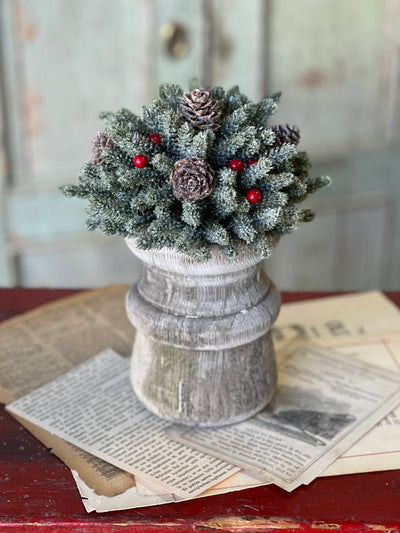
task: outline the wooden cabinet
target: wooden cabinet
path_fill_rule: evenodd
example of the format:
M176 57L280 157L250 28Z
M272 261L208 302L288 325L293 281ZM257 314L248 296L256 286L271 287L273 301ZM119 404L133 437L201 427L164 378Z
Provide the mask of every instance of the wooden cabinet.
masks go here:
M95 286L118 281L133 282L140 267L125 248L123 240L85 231L84 203L62 197L58 186L75 181L81 164L91 157L91 140L100 126L98 111L128 107L139 113L142 105L151 101L160 82L171 81L187 86L191 77L198 77L204 84L237 85L254 100L279 89L284 92L275 122L297 124L303 133L301 146L309 152L315 164L315 173L331 173L334 185L310 198L308 205L317 209L317 220L282 239L273 257L265 264L269 274L281 289L360 289L374 287L393 289L399 286L400 241L399 118L399 40L400 6L396 0L297 0L191 0L118 0L112 3L95 0L2 0L0 7L0 137L1 210L0 227L0 285Z

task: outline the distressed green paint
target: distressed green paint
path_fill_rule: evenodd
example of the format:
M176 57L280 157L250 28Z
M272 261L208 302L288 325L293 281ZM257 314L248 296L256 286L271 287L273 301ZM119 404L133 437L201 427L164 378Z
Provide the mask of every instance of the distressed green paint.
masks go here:
M4 198L3 225L5 233L0 245L2 256L17 259L21 265L25 264L24 254L37 248L34 264L38 265L38 272L19 268L19 273L24 272L24 277L18 279L18 283L29 283L29 279L57 279L51 272L57 265L46 260L52 248L59 249L58 240L67 236L78 243L85 231L82 217L83 211L76 201L66 206L57 186L78 173L82 161L90 158L92 138L100 126L98 110L127 106L139 110L148 93L149 75L137 75L146 71L150 51L144 47L149 7L147 2L123 0L101 5L93 0L84 2L60 0L39 2L31 0L4 0L1 4L1 37L2 69L1 75L8 124L9 190ZM0 284L13 283L3 266L0 271ZM75 284L79 284L79 264L75 269ZM97 279L99 284L108 282L106 275ZM42 250L43 261L35 262ZM107 254L106 246L102 253Z
M83 160L90 156L91 140L99 127L98 112L102 109L113 109L125 106L139 110L145 97L146 85L140 71L147 57L143 45L145 26L143 2L124 0L99 4L96 0L61 0L38 2L31 0L18 0L18 11L13 20L17 51L22 61L23 69L17 82L23 91L21 104L25 111L20 134L25 135L31 163L28 175L17 176L20 185L42 186L46 183L51 186L62 181L63 177L75 175Z
M12 192L8 197L8 222L12 231L12 240L26 240L30 239L39 240L49 240L56 236L61 237L68 237L81 232L84 225L86 216L83 201L74 200L71 207L66 198L62 196L57 188L53 191L46 190L42 192L35 191L33 192L24 191L20 192ZM29 212L32 216L26 216Z
M369 248L371 256L380 257L380 266L372 286L394 290L399 289L400 283L399 267L400 263L400 182L399 178L400 170L400 150L398 146L358 153L338 161L322 161L315 165L316 174L322 168L327 172L332 172L335 178L334 186L319 193L320 198L325 198L339 208L346 198L354 199L358 197L370 199L370 206L366 205L367 212L376 207L381 209L380 221L375 218L367 219L363 231L370 230L372 240L373 229L379 229L380 237L370 243L364 253L365 258ZM362 243L354 241L352 254L356 254ZM347 220L349 227L354 224L349 216ZM362 284L363 273L361 269L359 280ZM337 280L341 287L346 280Z
M7 102L7 88L0 71L0 285L12 285L15 281L8 254L7 248L5 244L7 232L7 190L11 175L11 167L10 138L12 127L6 121L5 113ZM8 14L4 3L0 3L0 69L4 70L6 63L6 41L5 37L6 31L6 26L5 22Z
M281 122L292 121L300 127L305 145L312 154L321 154L328 158L350 154L367 146L380 145L383 139L380 119L392 105L391 99L383 98L391 81L384 73L384 65L388 59L387 54L396 49L395 33L385 32L389 15L385 10L385 3L380 0L337 0L333 2L318 0L310 0L293 3L289 0L280 0L273 3L270 41L271 70L270 75L272 88L280 88L283 92L282 104L277 116ZM397 28L399 23L397 14Z
M282 290L305 290L312 287L313 290L335 290L339 287L343 290L366 290L378 288L390 288L387 274L388 266L388 251L390 244L396 236L389 231L390 225L391 204L387 195L378 193L369 195L358 195L311 203L318 216L318 224L310 224L305 228L299 228L295 235L290 235L281 240L275 252L265 263L266 272ZM398 287L398 269L396 263L390 267L397 278L392 288Z
M204 24L202 5L203 0L167 0L154 0L152 45L154 53L151 59L153 67L153 92L151 96L156 95L156 89L159 84L167 82L180 84L187 89L191 78L201 78L202 72L202 51L204 36L203 30ZM179 58L174 58L166 52L166 42L160 33L160 29L172 23L178 24L182 26L187 35L188 49L187 54Z
M2 94L2 104L4 115L4 146L7 151L7 184L15 183L22 175L27 179L29 172L29 151L26 144L26 118L24 106L23 85L23 68L20 55L21 48L18 40L17 25L18 1L12 2L8 0L0 2L0 48L1 62L0 83Z
M212 84L222 84L227 88L239 83L242 91L253 99L263 99L267 94L267 89L264 85L265 71L268 66L264 52L264 48L270 45L267 29L268 22L266 18L267 8L271 1L267 0L246 2L241 0L219 0L215 2L210 1L211 13L211 20L213 47L210 59ZM273 91L280 90L276 86Z
M4 119L2 114L2 110L0 105L0 285L10 285L14 283L13 274L9 259L7 255L7 249L4 243L6 234L7 212L6 206L7 194L6 184L7 180L7 157L4 140L1 135L4 131ZM1 91L0 93L0 103L1 101Z
M374 286L392 290L399 287L400 242L399 121L398 91L400 77L396 69L400 7L396 0L335 0L253 0L247 3L242 0L211 0L211 47L205 42L203 1L124 0L100 4L94 0L2 0L0 41L2 59L0 76L8 122L8 178L13 187L3 190L0 236L0 284L54 284L83 285L103 284L130 273L119 266L125 261L125 246L113 240L86 234L77 208L70 199L67 206L56 199L58 185L74 179L82 161L90 157L91 139L100 127L97 116L99 110L127 106L137 111L155 95L159 81L176 81L183 84L207 66L212 84L236 83L255 100L263 95L252 91L280 90L284 91L276 121L297 123L303 133L300 146L321 159L313 174L328 173L335 179L332 188L321 191L309 207L317 207L318 226L311 223L283 241L266 267L282 289L342 289L355 281L348 276L354 263L360 265L359 288ZM177 61L165 55L159 36L160 24L176 20L188 28L190 50L187 56ZM373 223L375 243L356 238L348 255L348 241L344 236ZM375 276L361 268L372 248ZM9 267L18 250L20 270L17 280ZM360 205L352 214L349 208L342 217L346 197ZM260 17L261 7L268 5L268 19ZM343 263L339 275L335 260L338 255ZM262 78L269 79L269 87L257 85ZM112 272L110 254L117 265ZM307 256L319 258L311 265ZM297 245L307 252L299 256ZM5 168L1 166L1 178L5 179Z

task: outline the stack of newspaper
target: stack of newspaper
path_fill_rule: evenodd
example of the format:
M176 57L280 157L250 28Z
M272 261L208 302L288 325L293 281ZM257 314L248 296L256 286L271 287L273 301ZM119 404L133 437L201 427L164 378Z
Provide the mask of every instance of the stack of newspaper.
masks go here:
M399 468L400 455L400 311L380 292L365 292L283 305L274 331L279 373L278 390L271 404L258 415L240 424L210 429L175 426L149 413L134 396L130 383L129 370L134 331L125 314L124 301L127 286L114 286L66 298L0 324L0 401L7 403L7 410L69 466L72 472L87 511L101 512L160 504L206 496L273 483L288 491L323 476Z

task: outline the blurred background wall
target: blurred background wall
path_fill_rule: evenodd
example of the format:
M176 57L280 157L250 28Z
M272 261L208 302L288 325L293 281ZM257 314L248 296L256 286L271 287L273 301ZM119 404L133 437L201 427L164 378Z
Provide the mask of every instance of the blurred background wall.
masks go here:
M127 249L123 239L85 231L84 203L63 197L57 187L76 181L80 166L91 157L91 140L101 127L97 113L127 107L137 112L155 96L160 82L176 82L187 88L191 77L199 78L203 86L238 84L254 101L277 89L283 92L280 109L271 124L287 123L299 125L302 135L300 148L308 151L314 163L313 174L331 174L334 185L311 196L307 206L317 209L317 218L283 239L264 267L281 290L400 289L400 110L400 2L396 0L71 0L0 0L0 165L1 189L0 248L0 285L92 287L117 282L134 282L141 267Z

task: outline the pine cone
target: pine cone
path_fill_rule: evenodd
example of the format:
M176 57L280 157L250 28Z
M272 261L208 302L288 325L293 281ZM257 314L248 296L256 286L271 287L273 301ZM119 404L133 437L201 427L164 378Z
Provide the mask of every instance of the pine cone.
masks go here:
M102 132L97 132L96 136L93 141L92 154L92 161L94 165L99 166L103 163L102 154L103 149L108 148L117 149L117 145L112 141Z
M179 117L180 117L197 129L200 130L210 129L215 130L220 127L219 123L221 115L218 109L219 104L217 100L213 100L209 91L202 89L195 89L190 93L185 94L182 98L177 113Z
M208 163L197 157L193 157L185 159L181 159L176 162L173 170L170 176L170 182L173 186L173 191L175 196L180 199L195 200L200 200L205 198L213 192L215 184L214 172Z
M291 126L288 124L285 125L278 125L272 127L272 131L276 134L276 138L273 147L280 147L283 143L288 143L296 145L300 142L300 132L298 126Z

